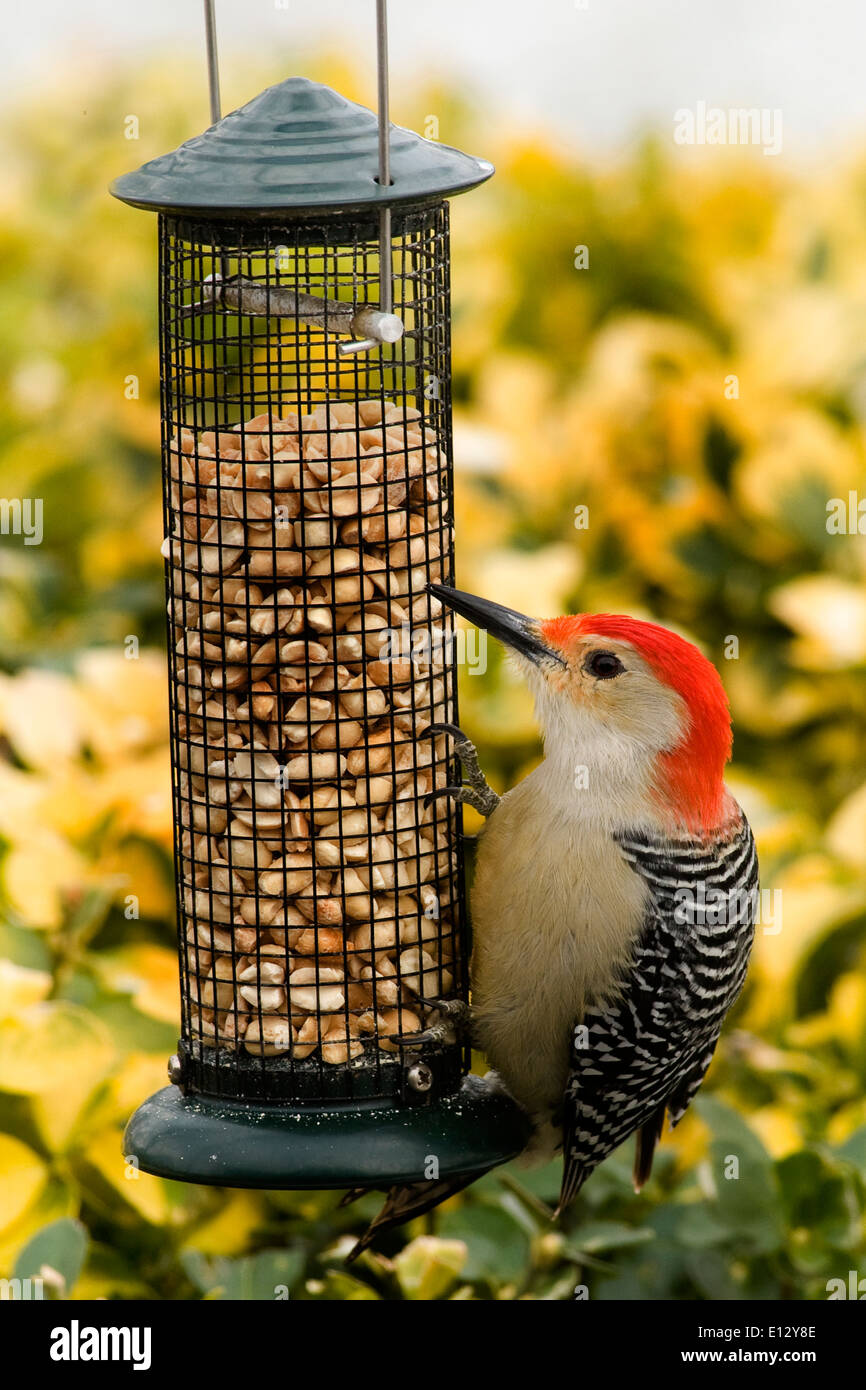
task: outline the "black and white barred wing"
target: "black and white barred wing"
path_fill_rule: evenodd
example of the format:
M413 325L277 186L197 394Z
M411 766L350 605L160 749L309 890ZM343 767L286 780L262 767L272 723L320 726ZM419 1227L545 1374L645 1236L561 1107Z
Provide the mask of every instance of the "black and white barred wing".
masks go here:
M633 869L644 879L650 891L653 921L648 923L650 940L641 943L645 950L658 964L661 993L655 1015L666 1018L673 1032L685 1041L704 1030L717 1029L742 988L748 964L758 907L758 861L749 824L742 815L733 826L710 841L684 838L662 839L636 835L619 837L621 850Z
M751 949L758 904L758 866L752 834L744 817L712 839L650 837L636 832L618 837L623 856L648 885L650 897L644 926L618 998L612 1004L588 1010L574 1032L571 1072L563 1104L564 1172L560 1208L567 1204L598 1163L634 1132L639 1132L634 1181L639 1187L648 1175L667 1112L675 1125L692 1100L709 1065L726 1014L742 988Z

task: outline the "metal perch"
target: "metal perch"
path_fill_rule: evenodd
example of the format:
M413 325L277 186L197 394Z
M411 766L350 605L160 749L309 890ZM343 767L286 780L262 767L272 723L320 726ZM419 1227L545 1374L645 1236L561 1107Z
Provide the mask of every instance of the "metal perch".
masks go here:
M202 311L213 303L249 316L288 318L320 327L332 333L350 334L357 339L373 339L377 343L393 343L399 341L405 331L401 319L392 313L385 313L370 305L357 306L346 301L328 300L285 287L264 284L241 277L225 279L217 272L205 279L203 287L204 300L184 307L184 314Z

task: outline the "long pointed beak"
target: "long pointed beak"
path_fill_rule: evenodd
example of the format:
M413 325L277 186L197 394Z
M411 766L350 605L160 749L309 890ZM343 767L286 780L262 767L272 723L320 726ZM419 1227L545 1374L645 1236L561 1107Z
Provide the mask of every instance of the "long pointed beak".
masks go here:
M544 659L566 666L564 658L540 637L538 621L499 604L438 583L430 583L427 590L449 607L537 665Z

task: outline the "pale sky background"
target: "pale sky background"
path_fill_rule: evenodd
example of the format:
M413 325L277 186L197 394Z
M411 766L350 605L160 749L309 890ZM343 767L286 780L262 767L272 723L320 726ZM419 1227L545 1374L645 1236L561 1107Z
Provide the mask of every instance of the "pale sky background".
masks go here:
M648 121L671 129L674 110L704 101L711 105L780 108L784 115L785 157L814 155L866 134L866 6L862 0L520 0L390 0L393 114L399 122L399 89L417 73L436 71L465 79L474 99L492 117L500 110L510 122L559 126L565 140L590 149L618 145ZM4 51L2 103L61 61L85 53L111 64L169 46L204 56L201 0L42 0L28 5L5 0L2 44ZM217 0L222 68L237 79L248 53L285 53L285 74L303 70L303 53L327 44L368 62L373 79L374 0Z

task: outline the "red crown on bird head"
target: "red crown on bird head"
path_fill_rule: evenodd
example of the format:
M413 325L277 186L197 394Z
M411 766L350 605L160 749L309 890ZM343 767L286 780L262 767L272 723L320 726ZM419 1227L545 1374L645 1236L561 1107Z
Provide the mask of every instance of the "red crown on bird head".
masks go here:
M731 755L732 735L728 700L716 668L694 644L665 627L619 614L581 614L545 620L539 626L544 640L565 654L576 638L594 636L628 643L638 652L656 676L682 699L687 711L687 728L676 746L660 755L658 767L659 795L665 802L676 807L678 816L689 829L698 831L714 828L727 819L728 801L724 786L724 768Z

